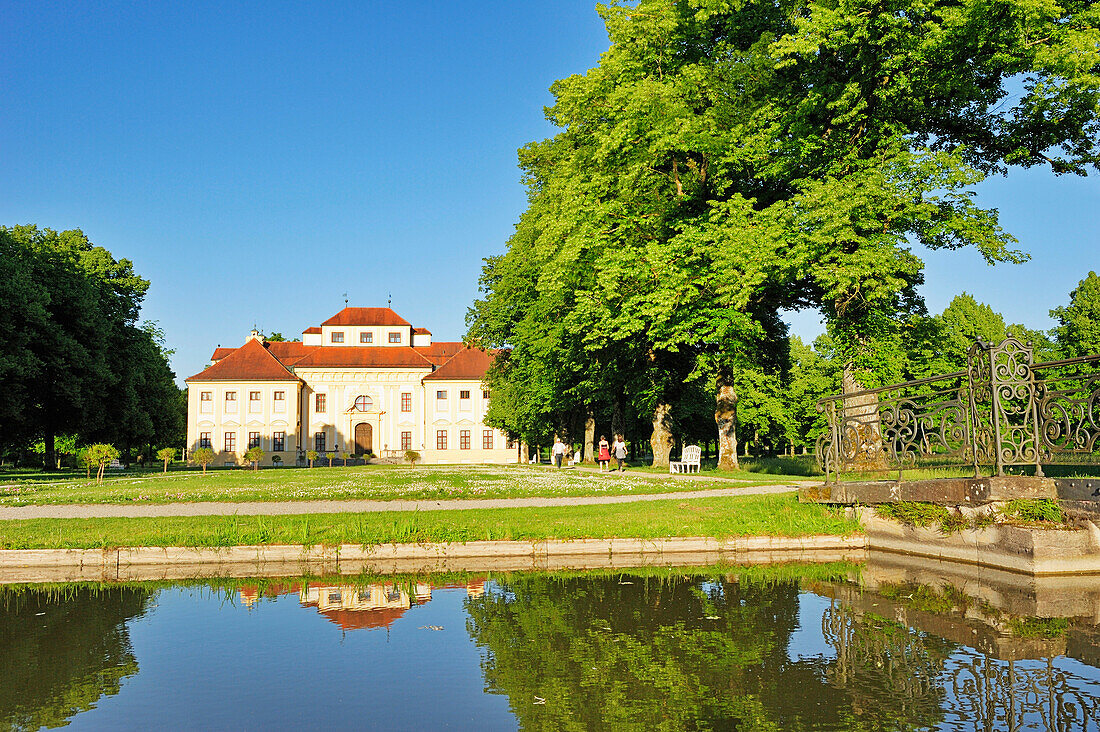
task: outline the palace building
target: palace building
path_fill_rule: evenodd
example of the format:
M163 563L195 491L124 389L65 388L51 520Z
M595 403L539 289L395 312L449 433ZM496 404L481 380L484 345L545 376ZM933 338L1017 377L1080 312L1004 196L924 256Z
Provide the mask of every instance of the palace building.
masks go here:
M248 448L260 445L266 454L261 464L303 464L307 451L400 458L406 449L418 450L424 463L514 463L519 452L503 433L483 424L491 393L481 383L493 356L458 342L434 342L428 329L414 327L391 309L347 307L318 326L305 329L301 341L267 342L255 330L240 348L216 348L206 369L188 379L188 450L210 446L217 454L215 465L239 464Z

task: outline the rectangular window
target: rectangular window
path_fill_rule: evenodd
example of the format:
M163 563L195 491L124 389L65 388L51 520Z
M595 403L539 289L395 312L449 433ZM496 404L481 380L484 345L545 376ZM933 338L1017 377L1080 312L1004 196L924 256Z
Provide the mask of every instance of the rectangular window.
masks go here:
M470 411L472 408L472 403L470 398L471 394L470 390L459 390L459 409L465 411Z
M260 434L257 430L256 432L249 432L248 445L248 449L260 446Z
M436 400L447 400L447 390L437 390L436 395Z
M487 400L486 401L490 399L490 390L482 390L482 396L483 400Z
M401 412L412 412L412 393L401 393Z
M332 331L331 334L331 343L344 343L344 332L340 331Z
M494 449L494 434L493 430L483 430L482 450L490 450Z
M272 433L272 448L273 452L281 452L285 451L285 436L287 434L283 431Z
M199 438L199 448L212 448L211 436L211 432L201 432Z
M465 450L471 449L471 441L470 430L460 430L460 449Z
M436 430L436 450L447 450L448 435L446 430Z
M227 432L224 436L224 450L227 452L236 452L236 432Z
M412 450L412 431L401 431L401 450Z
M237 413L237 406L236 391L227 391L225 394L225 404L224 411L227 413Z
M401 343L402 341L400 332L388 332L388 343Z
M314 450L320 453L326 452L326 436L324 432L316 432L314 438Z
M315 413L324 413L326 410L326 394L320 393L315 395Z
M212 392L200 392L200 413L213 413L212 396Z
M285 413L286 409L285 402L285 391L275 391L273 394L273 411L277 413Z
M260 413L262 410L262 400L260 391L249 391L249 413Z
M468 390L460 390L459 398L466 400L470 399L471 392Z
M368 344L373 343L373 333L369 332L360 332L360 343L364 343Z

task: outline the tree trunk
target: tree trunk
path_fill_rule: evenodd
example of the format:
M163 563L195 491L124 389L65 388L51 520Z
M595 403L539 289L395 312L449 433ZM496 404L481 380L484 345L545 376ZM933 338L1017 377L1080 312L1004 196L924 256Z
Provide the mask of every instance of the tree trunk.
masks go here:
M594 414L589 411L585 424L583 454L583 462L588 463L594 463L596 459L595 443L596 437L596 424Z
M671 405L662 402L658 404L655 410L653 420L653 429L650 440L653 459L652 466L657 467L668 467L675 440L670 428Z
M738 447L736 432L736 411L737 395L734 387L720 380L717 387L715 418L718 434L718 469L739 470Z
M54 471L56 462L55 449L55 435L52 427L46 427L43 437L44 441L44 470L49 471Z
M843 416L840 421L840 470L845 471L875 471L887 469L885 453L883 447L878 395L873 393L843 398ZM850 364L846 364L842 377L842 392L846 394L862 391L863 387L854 374Z
M520 458L522 464L528 464L530 461L530 449L529 445L525 442L521 442L521 447Z
M623 403L623 399L621 394L617 394L614 402L612 416L612 440L614 440L614 436L623 435L625 438L625 421Z

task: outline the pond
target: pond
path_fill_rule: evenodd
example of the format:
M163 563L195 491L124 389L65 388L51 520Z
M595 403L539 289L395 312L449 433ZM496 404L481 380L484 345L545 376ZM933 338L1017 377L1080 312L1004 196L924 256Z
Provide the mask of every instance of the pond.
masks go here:
M659 729L828 730L871 729L1096 729L1100 723L1100 580L1042 581L872 559L871 563L611 572L223 580L190 583L0 586L0 727L287 729L333 727L379 729Z

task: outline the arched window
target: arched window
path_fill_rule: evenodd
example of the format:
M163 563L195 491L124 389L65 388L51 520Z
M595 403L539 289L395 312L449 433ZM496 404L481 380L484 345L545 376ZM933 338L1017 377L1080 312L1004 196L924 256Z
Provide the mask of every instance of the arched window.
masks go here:
M356 411L363 412L367 412L372 408L373 404L372 400L367 395L361 395L356 398L354 405Z

